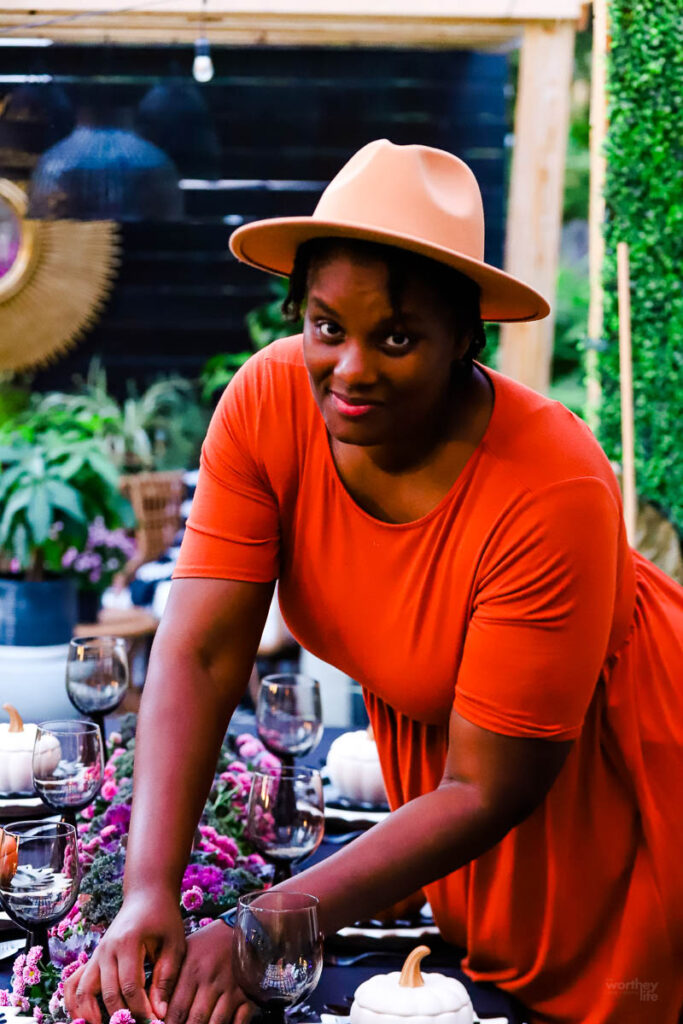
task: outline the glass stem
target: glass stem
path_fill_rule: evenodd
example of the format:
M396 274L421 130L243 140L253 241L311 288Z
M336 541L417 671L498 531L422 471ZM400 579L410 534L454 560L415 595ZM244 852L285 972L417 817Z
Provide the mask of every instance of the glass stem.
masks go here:
M43 962L50 963L48 932L47 926L37 926L32 930L27 932L26 947L26 953L34 946L43 946Z
M274 866L275 870L274 873L273 884L277 884L292 877L292 864L290 861L280 860L274 860Z
M101 735L102 743L102 749L105 762L106 762L107 758L106 733L105 728L105 715L101 712L92 712L91 717L98 727Z
M263 1024L285 1024L285 1006L280 1006L278 1007L274 1007L264 1008L261 1012L261 1016Z

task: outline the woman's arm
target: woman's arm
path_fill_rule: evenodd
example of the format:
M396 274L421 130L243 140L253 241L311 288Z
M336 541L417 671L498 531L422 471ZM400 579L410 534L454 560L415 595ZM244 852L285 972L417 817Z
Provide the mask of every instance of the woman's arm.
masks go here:
M71 1016L101 1022L96 997L100 992L109 1013L126 1005L141 1019L161 1016L178 974L186 943L178 903L182 876L189 857L193 836L211 785L220 748L230 718L246 686L271 599L273 584L199 579L175 580L154 645L143 695L137 733L132 818L127 850L123 908L85 969L70 980L65 995ZM144 958L155 963L151 1005L144 991Z
M572 743L508 737L474 726L453 710L450 721L448 756L443 778L437 790L414 799L337 854L281 884L279 888L306 891L320 898L321 926L326 934L358 919L364 919L417 889L455 870L487 851L533 811L549 791L567 756Z
M442 782L436 790L411 801L343 850L279 885L279 889L311 893L320 899L320 925L326 934L367 916L414 892L417 888L448 874L492 847L542 801L562 767L572 743L507 737L479 728L453 712L451 716L447 762ZM232 985L230 959L232 932L220 921L202 929L190 938L182 972L166 1014L166 1024L223 1024L240 1010Z

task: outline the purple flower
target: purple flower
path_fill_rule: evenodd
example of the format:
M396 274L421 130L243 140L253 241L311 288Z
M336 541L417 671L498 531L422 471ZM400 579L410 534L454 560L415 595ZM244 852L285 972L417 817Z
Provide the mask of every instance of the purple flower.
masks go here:
M135 1024L134 1017L128 1009L121 1009L114 1012L110 1018L110 1024Z
M18 574L21 570L21 564L19 558L13 557L10 561L9 566L10 572L14 574Z
M196 909L202 905L204 901L204 894L199 886L194 885L182 893L181 901L184 908L189 911Z
M130 823L131 813L131 805L122 803L109 806L103 817L104 826L115 826L121 833L126 832Z
M95 584L99 582L102 574L100 570L94 570L89 574L88 578L91 583Z
M78 556L79 552L75 547L71 546L67 550L62 557L61 563L63 568L70 568Z

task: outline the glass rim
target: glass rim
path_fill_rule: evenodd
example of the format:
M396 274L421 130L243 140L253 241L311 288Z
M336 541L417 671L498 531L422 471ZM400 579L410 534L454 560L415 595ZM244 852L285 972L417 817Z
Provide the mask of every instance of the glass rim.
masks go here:
M262 890L253 890L238 897L236 908L248 910L255 913L286 913L299 912L303 910L316 910L320 904L319 898L309 893L296 891L283 891L275 889L266 889ZM298 906L284 907L265 907L254 906L253 902L259 897L272 898L284 898L295 897L302 902Z
M46 822L38 819L13 822L7 825L0 826L3 834L8 834L16 838L32 839L69 837L70 836L76 837L77 833L76 828L73 824L63 821ZM37 834L30 835L22 827L40 830L54 830L53 836Z
M125 645L125 638L114 634L107 634L100 636L92 635L72 637L69 642L69 646L74 648L100 645L113 646L120 643Z
M319 689L320 686L319 681L312 677L301 673L275 673L264 676L260 681L260 686L275 686L308 687L312 689Z
M269 778L295 778L299 775L306 778L313 779L317 777L322 778L321 770L313 766L301 765L282 765L277 767L276 766L261 768L256 767L250 773L253 779L258 776Z
M43 732L59 733L61 732L73 735L93 733L100 730L97 723L89 720L79 719L52 719L42 722L36 723L36 728Z

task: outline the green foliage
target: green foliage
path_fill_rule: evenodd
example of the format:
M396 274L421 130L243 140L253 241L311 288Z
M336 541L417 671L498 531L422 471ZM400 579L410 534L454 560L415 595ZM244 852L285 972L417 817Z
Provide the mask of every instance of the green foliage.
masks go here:
M252 345L251 351L215 355L205 363L200 376L202 387L202 401L209 402L214 399L217 393L223 391L241 365L256 351L266 346L276 339L295 334L302 330L302 323L292 323L284 319L280 308L287 294L288 282L278 277L269 283L273 299L249 312L245 317L245 321Z
M610 6L612 40L608 66L609 126L607 140L605 300L605 351L599 356L604 398L601 413L601 441L611 459L621 460L616 250L619 240L629 243L630 261L637 483L639 492L662 507L681 530L683 526L683 463L680 458L680 428L683 393L683 292L680 269L683 264L683 189L681 127L683 116L683 49L680 44L683 22L680 0L613 0Z
M15 559L19 569L32 579L40 579L45 571L61 572L61 557L71 545L81 548L85 543L89 523L100 515L108 527L132 524L131 510L118 491L118 475L100 441L79 431L49 427L22 414L17 420L7 419L0 428L0 550L6 560Z

